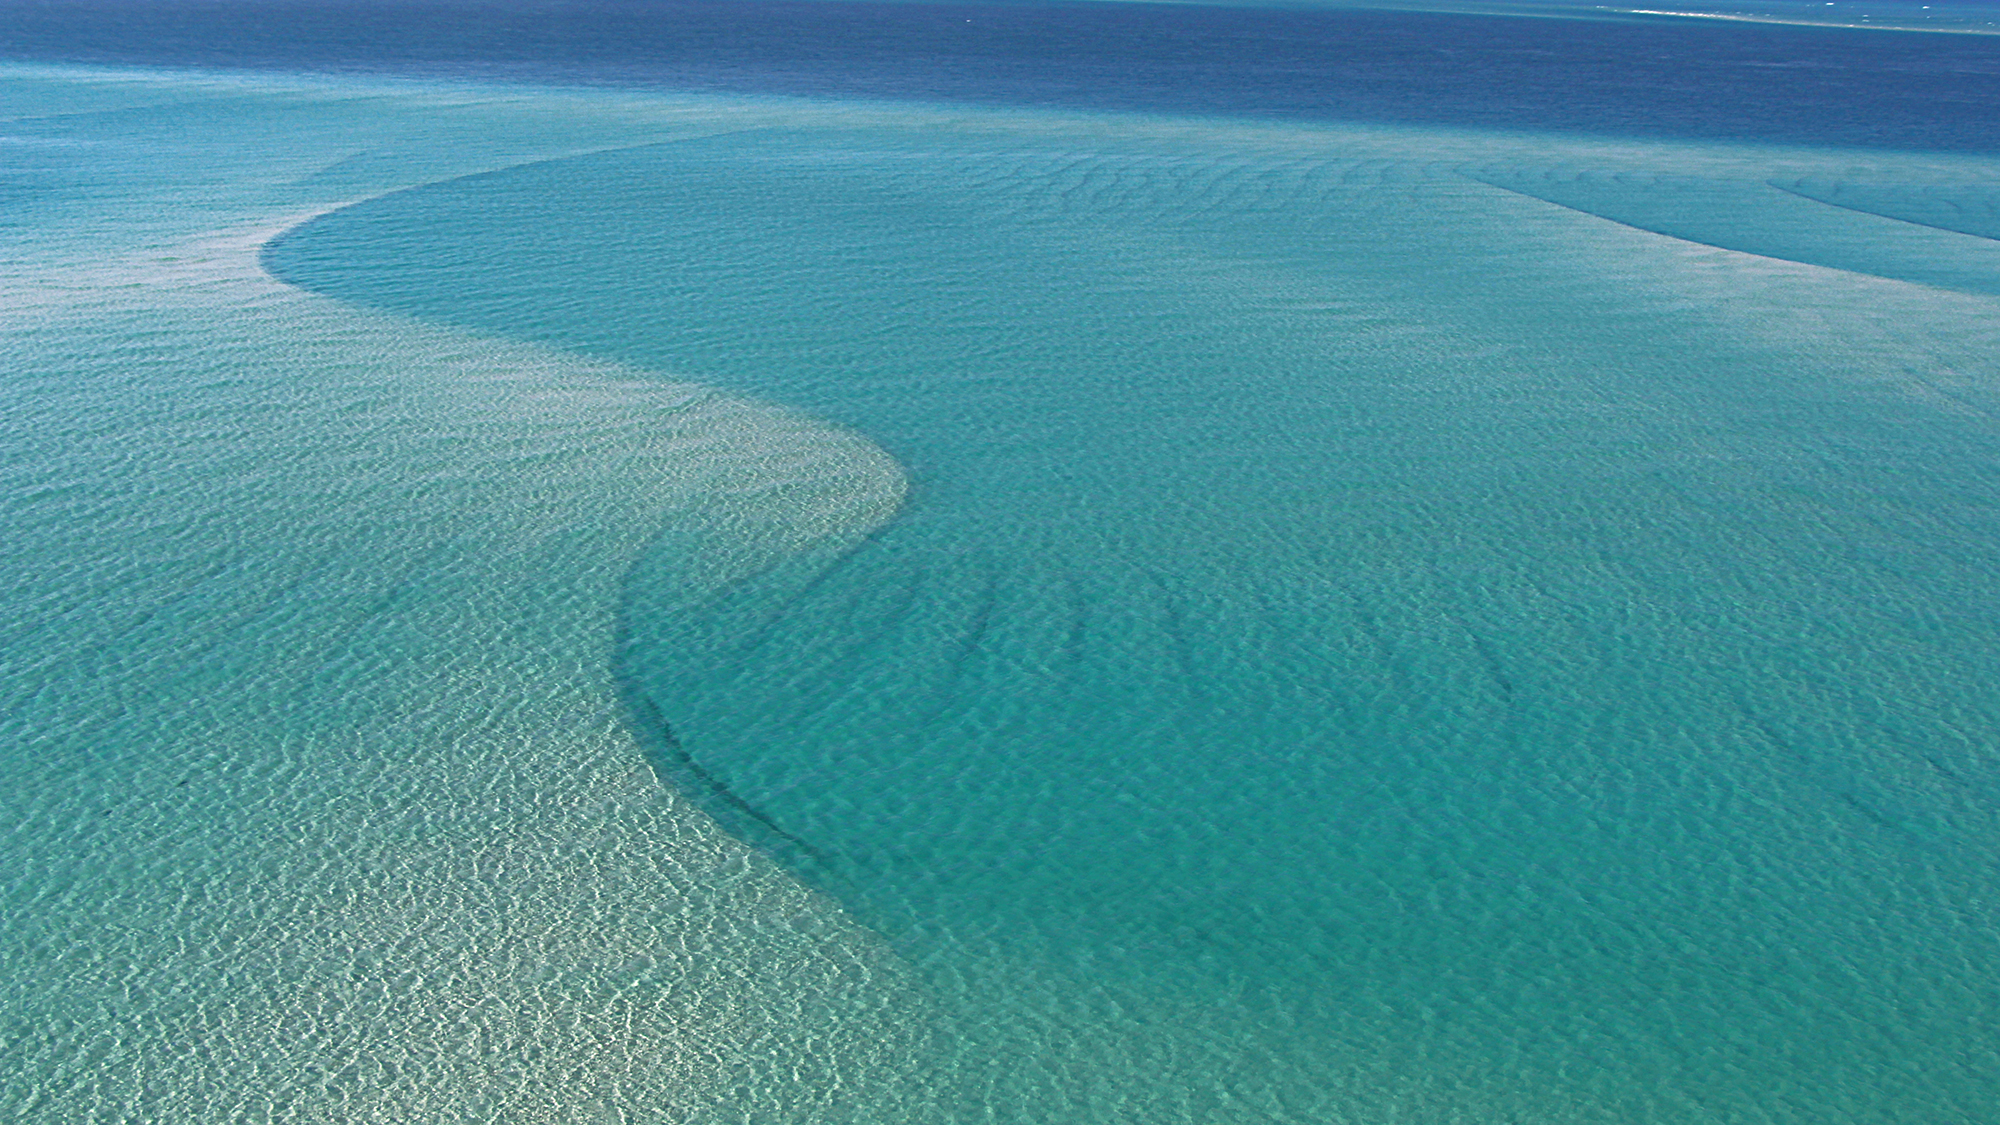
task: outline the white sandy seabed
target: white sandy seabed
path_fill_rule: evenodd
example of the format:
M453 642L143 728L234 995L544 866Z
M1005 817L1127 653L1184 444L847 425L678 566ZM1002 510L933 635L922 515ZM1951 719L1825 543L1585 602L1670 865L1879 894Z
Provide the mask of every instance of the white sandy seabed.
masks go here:
M561 1121L815 1118L852 1096L853 1072L897 1047L898 969L880 943L661 787L625 728L608 668L619 582L635 553L665 525L720 521L709 575L718 582L788 551L859 534L894 513L904 488L899 468L866 440L793 414L577 358L361 312L274 282L256 266L263 240L357 188L313 173L361 155L369 174L451 175L551 153L522 98L215 79L8 73L14 129L68 122L71 140L8 139L24 162L56 152L88 205L53 194L0 285L7 461L5 795L9 885L1 948L0 1114L17 1121ZM555 153L684 130L674 108L626 105L596 121L572 112ZM207 119L208 127L135 154L126 141L153 118ZM363 150L400 135L405 153Z

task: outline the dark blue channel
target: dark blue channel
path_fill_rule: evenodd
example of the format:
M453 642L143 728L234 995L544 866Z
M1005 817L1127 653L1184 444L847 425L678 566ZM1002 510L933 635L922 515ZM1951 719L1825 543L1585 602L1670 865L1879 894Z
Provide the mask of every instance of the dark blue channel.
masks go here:
M826 3L819 0L326 0L0 0L0 59L85 63L437 75L725 92L939 101L1327 121L1363 121L1950 151L2000 151L2000 37L1639 18L1549 19L1476 14L1111 3Z

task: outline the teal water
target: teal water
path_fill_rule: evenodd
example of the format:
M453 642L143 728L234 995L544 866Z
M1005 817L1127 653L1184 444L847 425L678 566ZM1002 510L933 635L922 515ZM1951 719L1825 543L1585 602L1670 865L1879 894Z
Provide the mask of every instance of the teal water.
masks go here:
M1978 1121L1997 1103L1994 1010L1996 428L1994 162L1984 158L629 95L11 71L6 75L17 184L6 307L9 828L5 1105L50 1120Z
M624 724L609 661L624 570L666 519L729 518L731 537L706 555L711 583L807 545L858 534L896 508L902 473L867 441L803 417L626 368L361 312L271 281L255 264L260 243L315 210L408 181L691 128L688 107L530 93L14 70L0 76L10 117L0 132L17 183L0 318L5 690L0 705L7 869L0 939L0 1117L35 1122L809 1120L853 1099L856 1073L907 1053L903 973L890 950L661 787ZM726 106L692 114L697 130L730 115Z

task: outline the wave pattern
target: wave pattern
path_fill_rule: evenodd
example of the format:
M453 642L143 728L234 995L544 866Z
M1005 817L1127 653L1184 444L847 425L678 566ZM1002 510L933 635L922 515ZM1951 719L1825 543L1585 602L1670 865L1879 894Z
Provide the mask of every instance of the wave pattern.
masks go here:
M1989 245L2000 229L1993 207L2000 185L1929 186L1849 184L1839 180L1757 181L1747 178L1711 178L1636 170L1564 169L1484 170L1470 173L1483 182L1651 232L1730 250L1983 295L2000 295L2000 247Z
M569 110L561 136L534 136L559 97L530 110L470 93L158 75L1 74L8 153L49 186L18 213L0 281L0 824L5 904L0 920L0 1117L16 1121L136 1122L871 1119L860 1076L908 1052L923 1006L884 944L662 788L627 731L611 666L620 580L660 525L729 524L698 580L712 584L808 545L855 536L894 512L902 475L865 440L779 410L570 355L371 313L280 285L256 268L259 242L308 210L438 170L488 166L488 139L542 155L634 138L616 105ZM327 196L298 197L297 176L390 136L419 151ZM637 134L672 134L671 106Z
M1911 185L1856 183L1843 180L1804 179L1772 182L1775 187L1832 205L1910 223L1992 239L2000 239L2000 184L1984 182Z
M919 1071L943 1112L1025 1120L1882 1120L1961 1117L1992 1101L1991 1014L1982 1005L2000 789L1991 752L2000 540L1989 328L2000 259L1989 241L1806 198L1810 159L1700 150L1697 173L1667 171L1674 157L1420 136L1209 129L1153 141L1083 122L776 130L536 164L384 198L306 225L270 251L279 274L331 294L705 379L861 429L907 466L910 505L860 546L795 555L695 602L676 596L696 550L671 527L630 576L623 613L623 687L673 725L689 793L889 935L924 972L952 1021ZM1919 182L1924 166L1881 157L1870 182Z

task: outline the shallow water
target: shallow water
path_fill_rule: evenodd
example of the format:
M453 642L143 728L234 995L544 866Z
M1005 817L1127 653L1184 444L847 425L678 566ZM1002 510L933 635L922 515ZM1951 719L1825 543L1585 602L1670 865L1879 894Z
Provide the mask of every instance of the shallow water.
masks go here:
M6 72L5 581L8 1025L0 1104L27 1120L1979 1121L1996 1098L1993 1049L1996 448L1994 161L1984 157L480 86L14 69Z
M625 727L609 664L623 572L662 522L735 514L733 533L688 580L714 583L806 544L848 538L895 510L902 474L868 442L802 417L604 363L361 312L274 282L256 268L257 245L299 215L313 174L402 126L432 145L523 118L518 96L171 79L8 74L8 146L40 190L13 236L5 285L4 745L8 909L0 928L6 1015L0 1105L18 1121L493 1120L826 1118L863 1060L900 1049L902 974L889 950L661 787ZM565 115L564 143L674 131L671 107ZM523 130L513 144L549 151Z
M1980 732L1992 730L1993 385L1939 374L1984 368L1988 299L1883 280L1905 272L1987 294L2000 279L1991 241L1828 206L1767 181L1826 176L1990 192L1985 165L1813 155L1504 144L1431 135L1187 128L1148 139L1039 118L1034 123L757 132L559 160L386 197L298 228L268 252L279 275L330 293L646 366L688 371L868 432L912 472L912 503L858 551L808 555L687 609L661 605L688 552L669 534L627 583L622 675L681 789L887 933L938 982L1001 1103L1196 1118L1237 1097L1272 1113L1470 1115L1866 1117L1978 1102L1979 1055L1911 1057L1892 1033L1919 977L1930 1024L1978 1042L1980 976L1950 969L1990 939L1979 917L1994 826ZM1020 1042L1060 1037L1087 996L1120 1013L1113 1042L1064 1048L1074 1072L1019 1078ZM1119 1037L1149 1044L1165 1091L1135 1095ZM1813 1090L1797 1107L1771 1104L1763 1076L1782 1069Z

